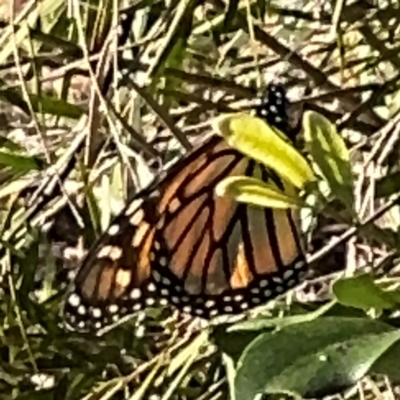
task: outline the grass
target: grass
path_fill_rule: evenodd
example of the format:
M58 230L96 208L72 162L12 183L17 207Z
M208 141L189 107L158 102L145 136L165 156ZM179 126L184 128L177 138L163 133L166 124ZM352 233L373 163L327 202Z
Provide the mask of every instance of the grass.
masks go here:
M363 336L348 328L341 348L359 349L371 362L367 371L332 387L345 398L396 398L398 389L395 358L398 297L398 206L391 203L391 196L398 196L398 101L399 75L397 4L383 1L340 4L331 9L324 2L188 1L94 1L86 2L45 0L39 3L27 2L14 12L3 13L0 34L0 272L0 399L161 399L204 400L229 399L234 387L238 365L247 365L255 341L270 344L270 330L278 325L286 336L303 323L316 335L331 316L341 328L341 319L350 316L363 322ZM264 307L262 314L244 329L232 322L202 329L200 322L168 309L154 309L121 323L101 337L68 332L63 325L61 310L69 274L125 202L175 157L183 155L210 133L213 118L225 112L251 110L258 93L270 80L279 79L289 91L293 116L300 108L317 111L336 124L349 150L354 181L354 212L336 202L320 210L309 248L314 252L361 224L350 240L332 245L330 256L314 266L315 276L296 290ZM342 274L351 281L343 280L331 293L330 287ZM359 367L359 359L353 355L346 362ZM316 350L337 357L322 345ZM275 365L289 356L279 352ZM298 361L287 344L293 366ZM366 271L372 279L356 278ZM376 211L388 204L385 215ZM313 392L316 398L329 393ZM384 357L388 348L394 357ZM337 372L333 365L327 372Z

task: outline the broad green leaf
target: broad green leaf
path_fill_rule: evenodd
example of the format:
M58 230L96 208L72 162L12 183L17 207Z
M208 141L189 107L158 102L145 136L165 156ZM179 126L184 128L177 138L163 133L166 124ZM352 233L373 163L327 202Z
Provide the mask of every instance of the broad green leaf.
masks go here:
M366 274L358 276L339 280L333 285L333 292L340 303L344 305L361 309L366 311L373 308L379 311L384 310L392 310L396 308L398 304L396 300L391 294L390 292L386 292L376 285L371 276Z
M302 155L291 145L276 133L277 132L261 119L245 114L229 114L216 119L214 126L215 130L226 139L229 144L251 158L273 169L281 176L298 188L303 190L307 184L315 179L315 177L309 165Z
M266 183L257 178L241 176L235 176L233 177L225 178L223 181L219 182L216 188L216 192L218 196L226 196L234 198L236 201L254 205L260 207L285 209L290 208L298 208L304 205L300 198L289 195L280 190L273 184Z
M329 394L333 394L348 388L366 375L377 360L400 339L400 332L392 327L379 321L361 318L324 317L317 320L289 326L283 328L279 331L259 335L246 349L239 360L235 382L235 388L236 398L242 400L254 400L255 396L262 393L289 393L304 397L322 397Z
M310 111L306 111L304 115L304 134L311 156L330 186L335 195L347 205L352 208L353 204L353 178L351 169L349 152L342 137L338 134L335 126L323 116L317 113Z

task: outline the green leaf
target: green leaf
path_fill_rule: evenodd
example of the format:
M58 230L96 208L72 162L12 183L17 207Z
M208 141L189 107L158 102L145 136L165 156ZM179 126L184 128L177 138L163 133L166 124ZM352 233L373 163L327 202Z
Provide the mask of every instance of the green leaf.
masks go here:
M279 331L261 334L247 347L238 363L235 385L236 398L242 400L253 400L257 394L266 393L289 393L305 397L321 397L341 391L350 386L366 375L375 362L392 346L400 339L400 332L390 326L378 321L360 318L326 317L314 321L288 326Z
M371 276L366 274L358 276L339 280L333 284L333 292L340 303L344 305L360 309L366 311L373 308L379 311L384 310L392 310L396 308L398 304L396 300L391 294L390 292L386 292L376 285Z
M302 155L292 146L276 133L277 132L262 120L258 118L245 114L231 114L217 118L214 124L215 130L226 139L229 144L251 158L273 169L281 176L298 188L303 190L307 184L315 179L315 177L309 165Z
M21 95L20 92L14 89L2 89L4 90L0 90L0 99L17 107L21 109L25 114L29 115L29 108L27 104Z
M5 148L8 150L16 152L19 151L23 151L23 149L19 144L15 142L10 139L0 135L0 148Z
M283 317L276 317L274 318L262 316L258 316L252 319L247 320L243 322L236 323L227 330L229 333L239 331L256 331L275 328L282 328L286 326L307 322L318 319L324 314L330 310L336 305L336 301L331 301L312 312L296 315L290 315Z
M67 102L67 101L50 96L44 95L40 95L30 94L30 99L32 103L32 106L35 112L42 112L40 113L55 115L61 117L66 117L74 119L79 119L84 112L82 108Z
M304 205L304 204L299 197L291 196L281 191L273 184L266 183L257 178L241 176L235 176L233 177L225 178L223 181L219 182L216 188L216 192L218 196L226 196L234 198L237 201L261 207L286 209L289 208L299 208Z
M5 149L0 149L0 167L6 167L10 168L15 171L26 173L32 170L40 170L43 168L44 164L42 160L36 157L22 155L11 152Z
M353 179L350 162L349 152L342 137L338 134L335 126L328 120L320 114L310 111L306 111L304 115L304 135L309 147L310 154L330 186L335 195L347 205L352 208L353 206Z
M67 101L53 97L53 96L30 94L29 97L34 111L63 117L68 117L74 119L78 119L82 116L84 112L82 108L67 102ZM0 99L10 103L19 108L28 115L30 114L28 105L18 90L5 89L7 90L0 90Z
M375 194L377 198L387 197L391 195L400 191L400 172L399 171L392 173L381 178L376 181Z

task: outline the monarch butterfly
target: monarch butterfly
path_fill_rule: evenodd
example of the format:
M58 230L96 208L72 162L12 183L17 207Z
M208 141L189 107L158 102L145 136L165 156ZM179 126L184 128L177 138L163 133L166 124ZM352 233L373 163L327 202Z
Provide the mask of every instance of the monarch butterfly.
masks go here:
M263 209L215 196L214 189L217 183L227 176L238 175L256 176L285 190L285 186L275 173L231 148L219 137L213 136L202 145L176 163L161 181L152 185L134 197L90 251L80 268L75 279L75 288L66 301L64 314L68 326L82 331L101 328L116 321L124 315L135 313L146 306L171 304L185 312L208 318L221 314L239 313L263 303L297 284L306 268L299 231L298 211L292 210ZM286 96L282 86L270 85L257 112L273 125L286 129Z

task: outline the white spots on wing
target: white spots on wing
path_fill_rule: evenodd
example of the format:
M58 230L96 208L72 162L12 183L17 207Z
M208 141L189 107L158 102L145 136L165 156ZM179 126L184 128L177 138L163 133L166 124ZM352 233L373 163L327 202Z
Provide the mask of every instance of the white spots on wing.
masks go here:
M125 211L125 215L128 217L129 217L135 213L143 204L143 199L139 198L135 199L129 204L129 205Z
M166 267L168 263L168 261L166 257L160 257L158 261L159 263L162 267Z
M298 261L294 264L294 269L301 269L305 267L305 262L302 260Z
M108 232L108 233L110 236L114 236L116 235L120 232L120 228L118 224L113 224L109 227Z
M170 278L169 280L167 277L162 277L161 281L162 285L166 286L170 286L171 284Z
M72 293L68 298L68 302L71 306L76 308L80 305L81 301L80 297L75 293Z
M243 295L239 294L234 296L234 301L238 302L243 301L244 297Z
M206 309L207 308L211 308L214 307L216 303L215 300L207 300L205 304Z
M99 319L102 315L101 309L96 307L92 309L92 315L95 319Z
M181 205L180 201L176 198L173 198L170 202L168 206L168 211L171 213L173 213L178 210Z
M124 268L119 268L115 276L115 282L118 287L120 287L124 288L128 287L131 282L132 277L132 273L130 270L122 269Z
M279 277L273 277L273 282L278 284L282 284L283 283L281 278Z
M143 222L136 227L136 230L132 238L132 247L137 248L139 252L141 248L142 245L143 247L143 241L147 234L151 226L147 223Z
M156 291L156 287L154 283L153 284L152 282L148 284L147 289L147 290L151 292L155 292Z
M116 314L119 310L119 309L118 305L114 304L110 305L109 304L108 310L110 314Z
M161 292L161 295L166 297L167 296L168 296L170 292L168 291L170 290L163 288L165 289L161 289L160 294Z
M183 307L182 310L184 313L190 314L192 310L192 307L189 305L187 305Z
M140 289L139 288L135 288L131 291L130 296L130 298L134 300L135 299L139 299L141 297L141 293L142 294Z
M146 301L145 299L146 305L151 306L152 306L156 303L155 299L150 297L151 298L147 298Z
M163 214L159 219L156 225L156 229L159 230L163 229L163 228L165 224L165 217Z
M283 275L283 279L286 280L287 280L293 276L294 272L293 270L289 269L285 271Z
M259 282L259 287L263 288L264 287L268 286L268 280L264 279Z
M215 316L219 313L218 309L214 309L210 311L209 314L212 318L213 317Z
M161 280L161 276L158 271L154 271L152 275L153 275L153 277L156 282L160 282Z
M266 298L270 298L272 295L272 291L267 289L267 291L266 289L263 293L263 296Z
M97 254L97 258L109 258L114 261L120 259L123 253L122 249L118 246L106 245L99 250Z
M145 213L144 215L144 210L141 208L140 207L132 216L129 220L131 225L136 226L140 225L140 224L144 219Z
M167 306L169 304L168 299L164 298L162 298L161 300L160 298L159 304L162 306Z
M79 315L83 315L82 316L86 314L87 310L85 306L81 305L77 308L77 312Z

